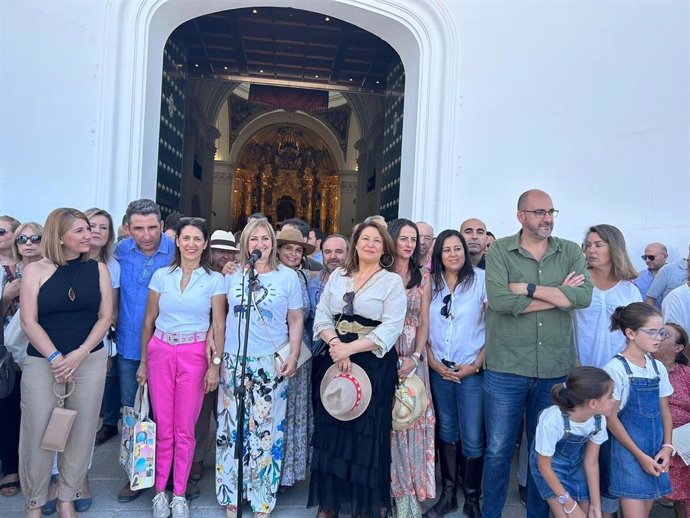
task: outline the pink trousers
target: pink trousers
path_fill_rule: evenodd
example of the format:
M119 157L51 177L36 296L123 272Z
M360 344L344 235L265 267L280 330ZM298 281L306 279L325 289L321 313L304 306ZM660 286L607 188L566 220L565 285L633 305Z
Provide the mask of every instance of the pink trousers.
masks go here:
M204 394L204 377L208 367L205 349L205 341L173 346L153 336L149 341L147 351L147 374L153 418L157 425L155 491L160 492L165 490L170 474L171 467L174 467L173 489L174 495L184 495L193 460L195 445L195 425L202 406Z

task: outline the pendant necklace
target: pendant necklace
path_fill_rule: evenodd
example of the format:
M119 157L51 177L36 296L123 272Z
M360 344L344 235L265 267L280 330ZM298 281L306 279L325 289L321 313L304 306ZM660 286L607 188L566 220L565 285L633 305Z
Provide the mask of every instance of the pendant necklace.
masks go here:
M66 284L68 288L67 295L70 301L74 302L76 299L76 293L72 285L76 283L79 276L81 272L81 268L78 270L76 275L70 284L65 278L60 270L58 265L56 263L56 271L65 284Z

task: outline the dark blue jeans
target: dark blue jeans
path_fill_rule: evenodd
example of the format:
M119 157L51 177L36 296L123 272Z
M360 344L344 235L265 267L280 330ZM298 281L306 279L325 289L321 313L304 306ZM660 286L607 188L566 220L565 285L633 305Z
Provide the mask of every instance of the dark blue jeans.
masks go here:
M121 396L119 376L119 362L117 357L111 358L111 368L107 371L106 376L102 406L103 425L117 427L120 413L121 403Z
M487 443L484 462L484 496L482 504L482 518L499 518L504 507L507 494L511 464L520 429L523 412L526 413L526 430L528 442L531 446L534 439L539 413L552 404L551 391L553 385L564 382L565 377L542 379L486 370L484 374L483 397ZM528 475L527 518L547 518L549 511L548 505L541 497L529 472Z
M482 381L483 375L473 375L464 379L459 383L445 380L437 373L430 368L430 385L437 412L436 416L439 430L439 438L445 443L453 443L462 440L462 452L465 457L472 458L482 457L484 453L484 425L482 399Z
M136 378L136 373L138 369L140 361L138 360L131 360L123 358L119 353L117 356L119 374L121 398L122 406L133 406L138 386Z

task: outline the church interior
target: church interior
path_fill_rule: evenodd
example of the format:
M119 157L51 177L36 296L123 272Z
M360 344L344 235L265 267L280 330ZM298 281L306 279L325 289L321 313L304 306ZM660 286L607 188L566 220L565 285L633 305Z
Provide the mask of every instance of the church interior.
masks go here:
M386 41L352 24L319 13L287 8L238 8L209 14L185 22L172 32L165 45L163 62L156 198L165 216L175 210L186 215L205 217L214 228L234 230L244 227L248 214L262 211L274 225L295 216L327 232L349 233L353 224L371 214L380 213L390 220L398 215L405 72L400 57Z

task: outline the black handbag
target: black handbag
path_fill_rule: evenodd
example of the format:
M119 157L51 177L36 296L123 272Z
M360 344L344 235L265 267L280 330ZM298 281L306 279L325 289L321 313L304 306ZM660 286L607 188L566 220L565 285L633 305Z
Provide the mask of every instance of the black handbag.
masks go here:
M0 345L0 399L3 399L9 396L12 392L14 387L16 374L13 358L9 350L4 345Z

